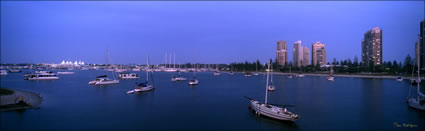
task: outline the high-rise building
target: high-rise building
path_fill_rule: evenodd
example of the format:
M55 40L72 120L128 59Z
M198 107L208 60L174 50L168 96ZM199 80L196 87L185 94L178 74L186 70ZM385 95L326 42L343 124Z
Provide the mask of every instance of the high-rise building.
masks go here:
M286 66L288 62L288 57L287 42L282 40L280 41L278 41L277 44L276 59L277 63L282 66Z
M301 67L302 66L303 56L304 55L303 52L304 49L303 48L301 45L301 41L300 40L296 42L295 42L293 46L293 62L294 66L299 67Z
M382 31L379 27L375 27L364 34L364 38L362 41L362 61L364 66L368 66L373 65L377 66L382 64Z
M309 65L310 60L308 59L310 58L309 55L309 48L304 46L303 47L303 57L302 66L304 66L304 67Z
M315 66L318 65L325 65L326 63L326 55L325 44L324 44L320 42L316 42L312 44L312 62L311 64Z
M420 34L418 39L419 49L420 52L416 54L420 55L419 56L420 62L420 66L421 70L425 70L425 46L424 48L425 40L425 20L424 20L420 22ZM423 71L422 73L424 73Z

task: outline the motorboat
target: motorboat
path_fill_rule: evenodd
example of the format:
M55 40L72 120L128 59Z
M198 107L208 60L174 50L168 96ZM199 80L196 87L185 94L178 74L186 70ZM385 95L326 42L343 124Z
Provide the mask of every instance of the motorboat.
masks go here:
M216 76L217 76L221 74L221 73L217 71L212 74Z
M123 72L125 73L120 73L118 77L120 79L138 79L139 77L137 73L131 73Z

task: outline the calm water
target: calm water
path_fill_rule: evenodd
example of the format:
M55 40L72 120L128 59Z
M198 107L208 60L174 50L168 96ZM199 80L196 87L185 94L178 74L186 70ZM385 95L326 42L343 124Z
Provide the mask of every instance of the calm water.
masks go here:
M1 112L0 119L1 129L50 129L54 130L67 129L153 129L284 129L298 130L303 129L407 129L395 127L393 122L418 125L414 129L421 130L425 129L425 113L409 108L405 102L409 89L408 82L397 82L391 79L378 79L346 78L336 77L334 82L329 82L326 77L310 76L289 79L282 75L275 75L274 80L277 89L269 94L269 103L292 104L297 106L288 110L301 115L300 119L293 123L278 121L263 117L258 117L247 109L249 101L243 97L246 96L263 101L265 93L265 75L254 76L247 78L241 73L233 75L223 73L219 76L213 76L211 72L197 73L197 77L200 81L199 85L192 87L185 82L170 82L171 75L176 73L154 72L156 90L150 92L129 95L124 92L134 88L135 82L145 81L145 72L138 72L141 77L139 80L121 80L119 85L96 86L88 85L88 81L106 73L105 71L81 71L75 70L75 75L60 75L60 80L48 81L24 81L22 73L15 74L11 73L1 77L1 87L30 91L40 93L44 100L39 109L32 109L21 112ZM193 73L183 73L183 77L192 77Z

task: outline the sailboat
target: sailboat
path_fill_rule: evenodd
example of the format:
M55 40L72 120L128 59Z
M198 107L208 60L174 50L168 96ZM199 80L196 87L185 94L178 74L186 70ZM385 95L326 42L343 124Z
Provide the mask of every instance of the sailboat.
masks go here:
M153 75L152 70L149 69L150 65L149 67L149 56L147 56L147 63L146 78L146 82L142 83L136 83L136 85L135 89L128 91L127 90L127 94L130 94L138 92L143 92L150 91L156 88L154 87L153 82ZM149 84L149 73L152 78L152 84Z
M178 81L184 81L188 79L181 76L181 71L176 71L178 72L178 76L177 77L175 76L174 75L171 79L171 81L175 81L173 82Z
M270 85L266 88L270 91L274 91L276 89L274 85L273 84L273 66L271 66L271 69L270 78L271 76Z
M291 105L283 105L269 104L267 103L269 80L268 82L269 77L269 74L270 70L267 71L266 91L265 98L265 102L263 103L260 102L247 97L250 101L249 109L253 109L257 115L262 115L279 120L290 121L294 121L298 119L299 117L298 115L289 111L288 111L286 107L294 107ZM269 64L268 69L270 69L270 65Z
M256 72L254 74L255 76L259 75L258 71L257 70L257 65L258 65L256 61Z
M328 81L334 81L333 71L333 67L331 65L330 75L328 77Z
M290 71L288 77L290 79L293 77L291 71L291 65L290 67Z
M196 72L197 71L193 72L193 78L187 83L190 85L198 85L199 84L199 80L196 79Z
M409 93L409 95L407 101L409 107L423 111L425 111L425 95L421 92L420 91L420 81L421 83L420 74L420 59L416 58L418 62L417 63L418 70L417 73L418 77L417 78L417 98L410 98L410 93L411 93L410 91L412 87L413 86L410 86ZM419 52L418 54L420 54Z
M219 71L219 66L218 68L219 65L217 63L216 67L216 71L212 74L216 76L217 76L221 74Z
M90 82L87 84L98 85L103 85L114 84L118 84L119 82L119 80L115 79L115 76L114 71L111 71L113 79L107 78L107 75L104 75L96 77L96 79L92 81L88 81ZM106 54L106 60L107 58L106 62L108 65L109 54L108 49L107 47Z

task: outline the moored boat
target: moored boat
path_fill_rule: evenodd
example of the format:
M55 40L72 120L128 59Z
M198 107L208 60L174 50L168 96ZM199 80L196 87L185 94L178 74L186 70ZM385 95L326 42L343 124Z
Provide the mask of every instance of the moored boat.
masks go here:
M268 96L269 78L269 74L270 70L267 71L266 87L265 102L263 103L260 102L247 97L250 100L249 109L252 109L257 115L261 115L269 117L274 119L288 121L294 121L298 119L299 117L298 115L289 111L288 111L286 107L290 107L292 105L279 105L283 107L279 107L278 105L272 104L268 104L267 101ZM268 68L270 69L270 64Z

